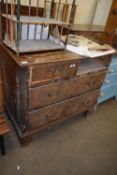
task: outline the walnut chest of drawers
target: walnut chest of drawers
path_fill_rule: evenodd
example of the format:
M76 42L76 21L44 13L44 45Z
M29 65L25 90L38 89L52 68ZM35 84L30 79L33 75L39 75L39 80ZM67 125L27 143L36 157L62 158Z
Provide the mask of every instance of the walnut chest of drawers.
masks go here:
M112 56L105 56L93 59L82 57L78 55L64 50L62 51L50 52L31 54L25 54L18 57L10 50L1 45L0 47L2 71L3 77L3 83L5 95L4 99L5 103L5 108L14 125L20 139L23 143L28 140L29 140L32 135L33 134L38 131L49 126L62 121L73 116L77 116L79 114L83 112L88 112L96 106L97 100L99 94L100 88L103 82L111 57Z

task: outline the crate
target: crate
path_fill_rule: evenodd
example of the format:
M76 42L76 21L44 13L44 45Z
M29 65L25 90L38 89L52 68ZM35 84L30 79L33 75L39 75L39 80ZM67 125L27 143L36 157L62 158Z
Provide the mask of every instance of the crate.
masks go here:
M10 2L7 0L1 0L1 8L2 30L2 40L5 45L14 51L19 55L20 53L35 52L39 51L58 50L64 49L65 47L66 42L62 41L62 37L63 27L69 24L70 21L72 21L72 17L74 12L75 6L76 8L75 0L69 0L71 1L65 0L65 3L61 0L56 1L52 0L35 0L35 2L32 0L25 1L21 0L10 0ZM26 10L27 8L28 13L22 13L22 9L24 5L23 2L25 2ZM44 9L42 13L40 13L40 9ZM67 33L66 35L66 40L67 42Z

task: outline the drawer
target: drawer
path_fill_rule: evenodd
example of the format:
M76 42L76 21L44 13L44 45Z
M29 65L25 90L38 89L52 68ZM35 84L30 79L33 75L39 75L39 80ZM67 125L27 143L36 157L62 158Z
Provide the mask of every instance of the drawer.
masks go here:
M37 87L29 89L29 110L31 110L49 105L60 101L69 98L80 95L87 92L98 89L102 84L105 76L105 72L101 72L103 73L90 74L86 74L79 77L76 77L72 79L50 84Z
M71 98L71 99L60 102L53 105L47 106L49 107L41 108L40 110L36 110L31 112L29 112L28 119L28 124L29 130L30 130L43 127L56 121L63 120L66 118L77 115L78 114L82 112L87 110L92 107L97 103L97 98L99 94L99 91L94 91L88 94L82 95L84 96L79 96Z
M106 87L102 88L100 94L99 98L98 99L98 104L103 102L111 98L116 96L117 98L117 82L116 84Z
M117 73L115 74L111 74L106 76L105 81L104 79L103 87L109 86L113 84L117 83Z
M72 60L70 61L58 62L42 64L31 66L29 68L29 86L35 86L48 83L49 82L50 82L61 79L66 79L72 77L74 77L77 73L79 62L79 60Z

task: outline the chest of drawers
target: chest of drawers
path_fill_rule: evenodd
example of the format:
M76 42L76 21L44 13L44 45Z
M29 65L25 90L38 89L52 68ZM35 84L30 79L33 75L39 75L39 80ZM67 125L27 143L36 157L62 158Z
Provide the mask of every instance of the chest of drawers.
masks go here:
M5 96L5 108L8 115L12 121L14 125L21 142L23 143L30 139L33 134L41 129L46 128L56 123L58 123L66 119L79 114L83 112L87 112L91 110L96 106L100 88L104 80L108 65L112 56L104 56L99 58L93 59L86 58L70 52L64 50L62 51L51 52L31 54L29 55L24 54L17 58L13 52L1 45L0 52L2 56L1 63L2 67L3 81Z
M99 104L113 97L115 97L117 100L117 56L115 56L117 55L113 56L107 72L104 82L101 88L100 95L98 99L98 104Z

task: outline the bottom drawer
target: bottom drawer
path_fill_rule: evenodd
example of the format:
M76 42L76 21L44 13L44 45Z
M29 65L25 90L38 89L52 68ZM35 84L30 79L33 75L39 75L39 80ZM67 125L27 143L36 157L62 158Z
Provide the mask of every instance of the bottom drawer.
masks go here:
M74 97L69 100L66 100L44 108L42 108L39 110L37 110L29 112L29 116L28 125L29 125L28 127L30 130L33 129L44 127L44 125L47 126L47 124L54 122L58 120L63 120L65 118L77 115L78 114L89 109L90 107L94 106L97 102L97 98L99 94L99 91L93 91L93 92L80 96Z
M104 87L102 88L100 94L99 98L98 99L98 104L99 104L115 96L117 96L117 83L110 86L106 87Z

